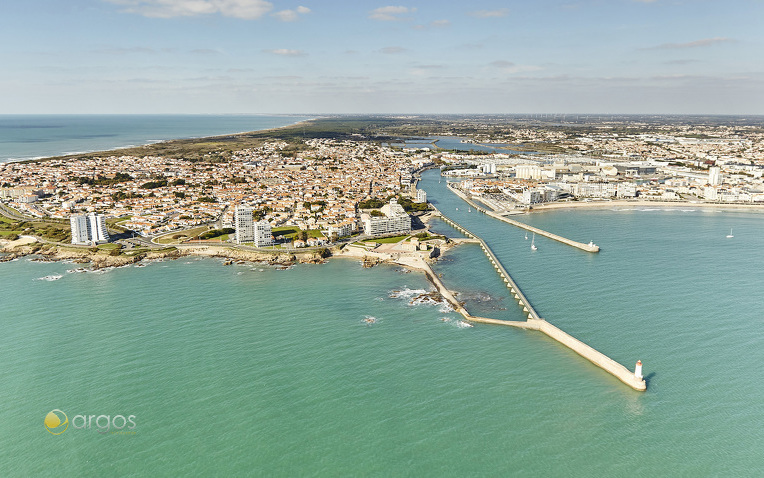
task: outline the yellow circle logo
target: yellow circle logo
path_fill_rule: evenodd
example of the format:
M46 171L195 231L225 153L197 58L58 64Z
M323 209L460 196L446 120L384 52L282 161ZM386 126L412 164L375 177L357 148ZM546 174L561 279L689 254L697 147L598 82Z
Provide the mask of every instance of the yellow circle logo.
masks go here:
M63 411L56 409L54 409L45 416L44 423L45 428L52 434L55 435L59 435L63 433L67 429L69 424L67 415Z

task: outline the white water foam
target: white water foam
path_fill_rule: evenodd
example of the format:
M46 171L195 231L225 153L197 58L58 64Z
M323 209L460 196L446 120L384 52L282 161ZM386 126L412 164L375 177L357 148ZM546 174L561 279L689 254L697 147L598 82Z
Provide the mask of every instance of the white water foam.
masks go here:
M53 274L55 275L49 275L35 279L35 280L54 281L61 279L64 276L57 274Z

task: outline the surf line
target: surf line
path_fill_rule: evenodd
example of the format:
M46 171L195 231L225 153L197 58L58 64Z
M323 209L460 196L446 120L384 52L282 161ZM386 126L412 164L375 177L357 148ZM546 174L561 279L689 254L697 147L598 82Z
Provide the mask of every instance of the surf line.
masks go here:
M626 367L548 322L541 317L484 240L446 216L433 205L432 206L437 214L447 223L469 237L478 241L482 249L504 282L519 305L527 315L527 321L511 321L478 317L472 316L456 299L437 276L425 261L421 261L422 267L428 278L435 286L439 293L467 320L472 322L510 326L539 331L572 350L614 376L627 385L638 391L646 391L646 383L642 375L642 362L638 361L633 372Z

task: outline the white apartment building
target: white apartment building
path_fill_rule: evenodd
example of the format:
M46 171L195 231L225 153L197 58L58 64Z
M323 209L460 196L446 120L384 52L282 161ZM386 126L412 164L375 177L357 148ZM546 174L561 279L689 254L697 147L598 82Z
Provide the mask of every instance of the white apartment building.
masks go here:
M708 175L708 183L713 186L717 186L722 184L721 171L720 167L710 167Z
M527 179L540 180L542 177L542 171L540 166L533 164L518 164L515 168L516 178L521 179Z
M71 240L72 244L78 244L82 245L91 244L99 244L106 243L110 240L105 221L105 216L92 213L88 215L74 215L70 217L71 234L72 238Z
M256 247L264 247L271 246L274 244L271 227L270 223L264 220L256 222L253 226L254 234L253 241Z
M255 238L255 230L253 216L253 207L238 205L235 208L234 216L235 230L236 228L235 236L236 242L240 244L246 242L253 242Z
M373 236L391 234L405 234L411 232L411 219L404 209L397 202L394 197L390 203L382 207L381 212L385 215L382 217L373 217L368 214L362 214L361 218L363 225L365 234Z
M348 220L335 224L329 226L327 232L330 237L332 233L336 233L338 237L342 237L349 236L355 231L356 227L356 222L353 220Z
M416 192L416 196L414 200L414 202L419 203L426 203L427 201L427 195L426 191L421 189L417 189Z
M573 187L573 194L577 197L584 197L607 198L616 196L618 190L616 183L600 182L583 182L581 183L576 183Z

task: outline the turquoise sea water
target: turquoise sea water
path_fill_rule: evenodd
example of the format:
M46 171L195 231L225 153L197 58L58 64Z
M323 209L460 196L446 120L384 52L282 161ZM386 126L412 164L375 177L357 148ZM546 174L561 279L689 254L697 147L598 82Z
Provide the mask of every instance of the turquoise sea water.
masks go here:
M185 259L95 273L68 272L79 265L21 260L0 264L0 384L0 450L0 473L4 476L200 475L315 476L423 476L508 475L541 476L758 475L764 443L762 290L764 215L744 212L689 210L615 210L561 211L521 217L525 221L584 242L593 239L603 250L595 256L537 237L538 252L531 251L522 231L473 212L439 183L435 172L426 172L421 184L440 209L486 239L544 318L631 368L638 358L644 361L649 390L639 394L559 344L535 332L485 325L462 327L459 316L436 305L410 305L409 297L430 287L422 275L386 265L366 270L350 259L280 270L260 265L223 266L217 259ZM463 245L447 253L434 268L476 315L521 320L523 316L477 245ZM135 415L135 434L99 434L97 429L69 429L56 437L45 430L42 419L55 408L69 415ZM434 228L447 234L450 228L440 221ZM735 239L724 238L733 226Z
M98 151L145 144L165 140L208 136L266 129L289 125L309 118L296 116L238 115L0 115L0 163L12 160L27 159L82 152Z

